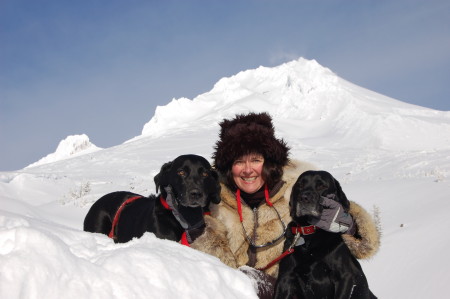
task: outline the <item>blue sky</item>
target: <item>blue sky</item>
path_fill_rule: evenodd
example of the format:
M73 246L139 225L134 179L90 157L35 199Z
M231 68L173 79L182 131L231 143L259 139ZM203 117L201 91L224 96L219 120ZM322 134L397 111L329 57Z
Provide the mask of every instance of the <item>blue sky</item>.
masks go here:
M414 0L305 1L283 0L181 0L177 1L59 0L0 0L0 170L20 169L54 151L60 140L69 135L86 133L96 146L107 147L117 145L141 133L143 125L150 120L157 105L165 105L173 98L186 97L191 99L200 94L209 91L219 79L262 65L270 67L301 57L317 60L321 64L351 82L399 100L439 110L450 110L450 0Z

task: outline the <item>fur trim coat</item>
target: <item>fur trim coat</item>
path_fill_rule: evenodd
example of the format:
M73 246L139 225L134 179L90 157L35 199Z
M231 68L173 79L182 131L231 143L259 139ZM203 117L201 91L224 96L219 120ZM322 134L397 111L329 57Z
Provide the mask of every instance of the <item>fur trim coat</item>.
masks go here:
M222 184L221 201L218 205L211 205L211 216L205 216L206 227L205 232L192 243L191 247L217 257L224 263L236 269L249 263L249 244L243 231L238 212L235 193ZM356 236L343 235L343 239L355 257L361 259L368 258L374 255L379 247L379 233L374 222L369 214L362 207L351 201L350 212L358 228ZM266 204L261 205L253 210L242 201L243 224L247 233L252 236L256 232L256 244L265 244L277 238L283 232L283 228L274 209ZM270 199L286 226L291 220L289 209L289 200L292 187L299 175L306 170L315 169L312 165L296 161L289 164L284 170L283 178L285 182L278 192L274 195ZM255 268L262 268L276 258L280 256L283 250L284 237L274 245L256 249L256 261ZM264 271L269 275L277 277L278 273L278 264Z

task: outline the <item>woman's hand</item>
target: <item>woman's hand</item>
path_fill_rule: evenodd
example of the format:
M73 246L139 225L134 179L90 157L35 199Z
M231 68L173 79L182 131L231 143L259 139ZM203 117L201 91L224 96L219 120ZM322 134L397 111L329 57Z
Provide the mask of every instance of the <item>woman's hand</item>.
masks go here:
M323 210L321 216L318 218L312 218L310 223L323 230L335 233L345 233L354 234L355 226L351 215L345 212L341 204L333 199L333 196L329 196L325 197L322 197L321 205L323 206Z

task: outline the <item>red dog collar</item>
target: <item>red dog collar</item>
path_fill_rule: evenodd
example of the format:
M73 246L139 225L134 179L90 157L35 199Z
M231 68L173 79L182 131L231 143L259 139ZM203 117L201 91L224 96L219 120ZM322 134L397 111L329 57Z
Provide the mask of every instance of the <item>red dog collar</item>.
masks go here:
M301 226L291 227L291 230L293 234L295 234L299 233L302 235L309 235L315 233L316 229L317 228L313 225L309 226Z
M166 201L161 194L160 199L160 201L163 206L166 210L172 210Z

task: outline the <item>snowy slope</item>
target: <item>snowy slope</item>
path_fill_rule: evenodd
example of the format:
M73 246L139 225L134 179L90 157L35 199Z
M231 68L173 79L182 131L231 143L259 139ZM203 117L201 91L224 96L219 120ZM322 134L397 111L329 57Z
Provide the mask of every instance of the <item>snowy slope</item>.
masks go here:
M292 157L308 161L331 172L341 182L348 197L364 206L369 211L378 210L383 234L381 250L370 261L361 261L373 292L380 298L442 298L446 296L447 272L450 262L444 251L450 244L446 231L450 224L449 178L450 164L450 114L403 103L349 83L314 61L301 59L272 68L263 67L242 72L232 77L220 79L212 90L193 99L176 99L157 109L152 119L144 126L142 134L121 145L12 172L0 172L0 298L142 298L212 298L255 298L249 279L236 270L230 269L215 258L169 241L159 240L150 234L126 244L115 244L105 236L82 232L82 221L91 204L105 193L118 190L128 190L146 195L155 192L153 178L162 164L181 154L194 153L210 158L218 132L217 122L223 118L250 111L268 111L274 118L277 135L285 139L292 148Z

